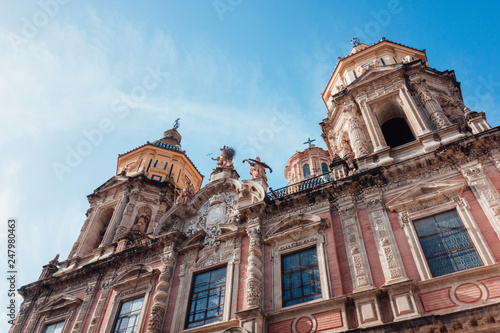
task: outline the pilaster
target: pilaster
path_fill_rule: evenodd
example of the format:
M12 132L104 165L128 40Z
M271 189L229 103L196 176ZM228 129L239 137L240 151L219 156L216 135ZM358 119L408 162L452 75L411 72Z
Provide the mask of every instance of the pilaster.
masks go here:
M472 190L481 207L485 213L498 236L500 239L500 194L484 171L483 165L479 161L475 161L461 166L461 171L468 184Z
M369 264L356 211L356 206L353 197L345 197L338 200L337 203L337 207L340 214L342 228L345 239L345 243L354 292L370 289L374 288Z
M365 195L365 201L369 218L376 244L385 279L385 286L407 280L407 278L402 259L401 258L387 213L383 204L382 194L376 192Z

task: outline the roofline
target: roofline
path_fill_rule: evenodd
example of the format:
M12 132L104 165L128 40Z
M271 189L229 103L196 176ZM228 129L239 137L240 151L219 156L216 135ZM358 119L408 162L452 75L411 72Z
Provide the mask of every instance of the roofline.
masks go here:
M202 182L204 177L198 169L194 163L187 155L184 150L173 150L157 146L152 143L148 141L147 143L133 149L127 152L122 154L118 154L117 165L116 170L118 171L119 164L118 162L119 158L125 155L133 152L137 150L146 146L150 146L159 149L175 152L179 153L185 156L202 178Z
M387 42L395 45L409 48L419 52L423 52L425 54L425 58L427 58L426 55L426 49L424 49L420 50L406 45L388 40L384 37L379 41L373 44L368 46L364 49L358 52L353 53L338 59L338 61L333 72L332 73L330 78L322 94L320 95L324 96L330 83L332 80L338 68L340 63L346 59L351 57L355 55L358 55L362 53L366 50L370 48L380 44L384 42ZM322 98L324 102L326 107L328 108L327 104L324 98Z

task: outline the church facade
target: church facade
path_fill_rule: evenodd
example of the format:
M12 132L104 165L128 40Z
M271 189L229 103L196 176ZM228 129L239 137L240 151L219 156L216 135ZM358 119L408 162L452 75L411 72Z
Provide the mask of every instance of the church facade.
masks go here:
M89 195L90 208L80 234L67 259L60 262L58 256L44 267L39 280L18 289L24 300L11 333L27 332L178 333L202 332L301 333L326 332L500 332L500 131L487 123L484 113L469 110L464 104L459 83L453 71L440 71L430 67L425 52L384 39L370 46L354 41L351 53L340 59L323 93L327 113L320 126L328 151L312 146L292 156L284 172L290 184L280 189L267 188L266 164L258 159L249 159L251 179L241 179L232 164L233 149L223 146L207 185L201 187L203 177L180 146L181 138L176 125L159 139L119 156L116 175Z

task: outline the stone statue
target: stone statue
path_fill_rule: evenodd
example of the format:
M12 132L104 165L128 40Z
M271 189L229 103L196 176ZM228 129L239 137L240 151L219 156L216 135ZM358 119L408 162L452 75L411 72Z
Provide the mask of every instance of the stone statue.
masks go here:
M267 179L266 172L265 168L268 168L272 174L272 169L265 163L261 161L259 157L255 157L257 158L255 160L251 159L244 159L242 163L246 162L245 161L249 163L252 168L250 169L250 173L252 177L252 181L253 180L260 178L264 178L266 181Z
M133 230L137 230L143 233L145 233L149 222L150 221L150 217L148 214L144 213L140 215L138 221L134 224L132 228Z
M184 188L181 190L176 189L177 194L179 195L176 200L175 204L187 204L191 198L194 194L195 190L193 185L190 183L186 183Z
M339 157L343 159L347 164L349 168L350 169L356 168L353 162L354 157L354 153L350 145L348 138L344 135L340 141L339 148Z
M224 147L220 149L221 151L221 155L215 159L213 157L212 160L217 161L216 166L216 168L229 169L234 169L234 167L232 162L233 156L234 158L235 153L234 149L226 146L222 146Z

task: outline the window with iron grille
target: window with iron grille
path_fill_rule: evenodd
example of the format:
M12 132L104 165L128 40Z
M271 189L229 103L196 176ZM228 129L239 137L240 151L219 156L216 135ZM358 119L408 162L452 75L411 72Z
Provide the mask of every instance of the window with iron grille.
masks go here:
M213 270L197 274L193 277L193 281L186 324L186 328L194 327L222 320L226 280L226 267L222 267Z
M53 323L46 326L43 332L44 333L61 333L64 325L64 321L60 321L60 322Z
M414 225L429 267L434 278L435 277L483 265L481 260L456 210L452 210L414 221Z
M282 281L283 307L322 298L316 248L310 248L297 252L282 256Z
M117 319L112 332L115 333L135 333L138 325L138 322L144 298L144 296L141 297L122 302L119 311Z

